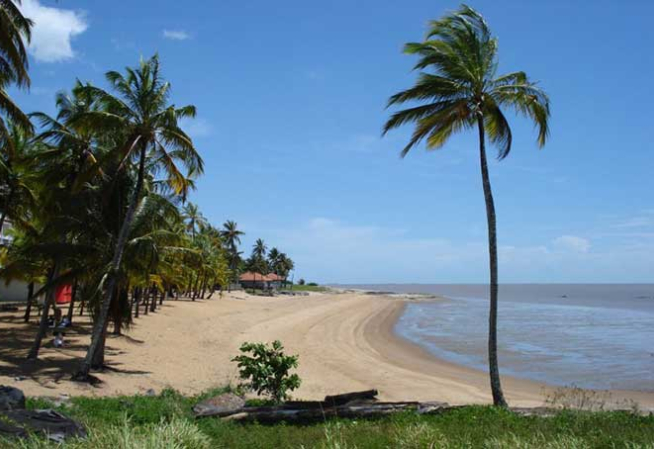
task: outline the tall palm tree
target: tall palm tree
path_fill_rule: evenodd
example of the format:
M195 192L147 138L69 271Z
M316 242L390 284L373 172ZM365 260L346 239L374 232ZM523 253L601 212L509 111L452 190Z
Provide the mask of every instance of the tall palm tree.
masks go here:
M263 240L259 238L260 239L257 239L253 247L253 255L257 258L263 259L265 257L268 248Z
M497 43L483 17L470 7L463 5L458 11L430 23L425 42L405 45L405 53L420 56L414 69L421 70L415 86L391 96L389 106L412 102L422 103L394 113L384 126L383 134L406 123L416 123L413 135L400 154L404 157L418 143L425 140L428 150L442 147L453 133L477 127L479 137L479 155L487 217L490 271L490 300L488 354L491 389L495 405L507 406L501 387L497 357L497 324L498 278L496 223L494 203L488 171L485 146L486 139L499 148L498 159L503 160L511 151L512 137L510 127L501 107L507 107L533 120L538 130L538 145L542 148L548 136L549 100L546 94L522 72L515 72L497 77Z
M222 234L228 247L234 252L236 251L237 245L241 243L241 236L245 235L244 231L239 230L236 222L232 220L227 220L223 225L223 229Z
M272 272L276 274L280 274L279 271L280 267L279 265L281 252L275 247L273 247L268 253L268 262L271 273Z
M163 174L167 185L173 193L185 198L190 186L189 179L203 172L203 163L190 138L179 126L179 119L195 116L195 106L178 107L169 104L170 84L161 77L159 61L156 55L148 60L142 60L138 68L126 68L126 74L113 71L107 73L106 78L117 96L97 87L90 86L84 87L100 106L99 110L88 111L70 120L71 126L83 129L93 129L121 138L122 142L116 149L121 159L120 168L133 160L137 163L137 180L116 243L112 260L104 284L104 293L99 312L93 328L92 339L86 357L74 377L79 380L87 381L96 351L100 348L105 334L109 309L114 294L117 281L116 273L120 266L135 211L140 201L146 175ZM183 174L177 164L186 166L187 174Z
M192 203L188 203L184 208L184 217L187 224L187 228L191 233L192 238L195 239L196 233L200 230L207 225L207 221L200 211L197 205Z
M9 85L15 84L21 87L28 87L31 81L27 72L28 66L28 60L25 43L30 41L32 21L24 17L18 7L20 0L2 0L0 4L0 111L11 120L31 131L32 127L27 117L10 98L6 90ZM5 123L0 117L0 136L9 134Z

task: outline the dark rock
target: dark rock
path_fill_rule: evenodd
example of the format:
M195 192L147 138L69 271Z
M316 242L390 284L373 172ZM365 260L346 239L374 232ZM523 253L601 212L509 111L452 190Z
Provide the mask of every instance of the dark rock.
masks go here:
M224 393L196 404L193 408L193 411L196 417L207 415L222 416L231 414L245 406L245 400L241 397L232 393Z
M145 392L145 396L152 397L156 396L156 391L153 389L149 389Z
M25 409L25 396L23 392L19 389L13 387L5 386L0 386L0 410L10 410Z
M63 442L66 438L73 437L85 438L87 434L83 426L58 412L53 410L37 410L33 411L27 410L13 410L0 413L0 416L6 417L16 425L18 430L22 429L44 434L49 439L58 443Z

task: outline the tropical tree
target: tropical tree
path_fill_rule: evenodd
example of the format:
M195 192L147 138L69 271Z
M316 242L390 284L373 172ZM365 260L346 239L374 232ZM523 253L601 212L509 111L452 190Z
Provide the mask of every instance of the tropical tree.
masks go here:
M231 283L235 280L238 275L238 268L241 261L240 253L238 250L238 245L241 244L241 236L245 235L244 231L239 230L236 222L232 220L227 220L223 225L222 235L228 252L228 257L229 267L232 276Z
M257 239L253 247L253 256L263 259L266 255L268 249L265 243L261 238Z
M207 225L207 221L200 211L197 205L192 203L188 203L184 208L184 218L187 224L187 228L191 234L192 238L194 239L196 235L201 229Z
M487 163L485 146L486 140L498 147L498 160L504 159L511 151L512 133L502 108L506 107L524 115L533 120L538 130L538 145L542 147L548 138L549 98L523 71L496 76L498 45L483 17L470 7L463 5L458 11L430 23L426 39L419 43L410 43L405 46L405 52L420 57L414 69L421 71L415 85L390 97L389 106L412 102L422 103L394 113L384 126L383 133L408 123L415 123L413 135L400 154L404 157L418 143L425 141L428 149L441 148L454 133L476 127L479 135L479 153L488 229L490 273L490 304L488 350L490 379L494 405L506 406L500 382L497 354L498 265L497 256L496 217Z
M274 247L269 250L268 255L268 259L269 271L279 275L279 270L280 266L279 265L280 259L279 259L281 254L279 250L275 247Z
M33 191L35 178L32 168L34 157L34 145L28 133L21 127L9 121L6 134L0 134L0 230L7 217L19 220L25 215L27 209L35 204L35 195Z
M121 159L120 168L133 160L138 168L136 182L115 246L112 260L103 284L104 291L100 309L93 330L91 344L78 372L74 377L79 380L87 380L96 351L100 348L105 335L108 315L117 282L117 271L121 264L134 215L140 201L145 180L148 175L162 175L165 180L165 186L175 194L185 198L192 185L189 179L203 172L203 163L190 138L179 126L179 119L195 116L195 107L189 106L178 108L169 104L170 84L161 77L159 61L156 55L150 59L141 61L139 67L126 69L125 75L114 71L107 72L106 78L116 95L95 86L88 86L84 88L99 106L98 110L87 111L71 119L69 124L75 128L96 130L114 136L117 143L115 151ZM178 164L185 166L187 174L183 174Z
M31 81L27 72L28 66L28 61L25 42L30 42L32 21L24 17L18 7L20 0L2 0L0 4L0 112L17 124L28 130L33 129L29 119L11 99L6 90L12 83L22 87L28 87ZM0 117L0 136L7 136L9 132L5 123Z

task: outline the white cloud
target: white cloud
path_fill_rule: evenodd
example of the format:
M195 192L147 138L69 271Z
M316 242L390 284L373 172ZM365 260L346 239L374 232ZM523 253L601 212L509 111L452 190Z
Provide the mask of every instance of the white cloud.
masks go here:
M213 126L209 122L204 119L200 118L194 119L184 119L181 123L181 127L190 137L194 139L199 138L210 136L213 132Z
M32 38L28 48L36 60L46 62L56 62L70 59L76 56L71 44L72 38L84 32L89 27L82 12L51 7L42 6L38 0L23 0L21 8L24 15L34 21L34 26L32 30Z
M165 29L164 31L163 29L163 37L167 39L181 41L186 40L190 38L190 35L186 32L182 30L169 30Z
M553 240L552 243L555 248L562 251L568 251L580 253L588 253L591 247L591 243L588 239L576 236L568 235L563 235Z

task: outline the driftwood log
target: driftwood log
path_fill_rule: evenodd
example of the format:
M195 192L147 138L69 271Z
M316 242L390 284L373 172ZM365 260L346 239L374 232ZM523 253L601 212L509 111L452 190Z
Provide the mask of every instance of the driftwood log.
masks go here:
M258 422L264 424L274 424L282 421L292 423L304 423L324 420L330 418L376 418L399 412L412 411L422 414L432 414L451 409L447 404L439 403L395 402L376 402L366 404L362 403L348 404L334 407L320 408L290 408L286 406L273 407L245 408L233 414L225 416L223 420L246 422Z
M377 390L369 390L336 395L326 396L323 401L292 401L278 406L256 407L242 407L237 409L213 408L196 409L196 418L212 416L221 417L225 420L245 422L275 423L283 421L297 423L304 423L338 417L347 418L372 418L405 411L412 411L423 414L427 413L431 414L438 413L451 408L447 403L430 402L426 403L412 402L376 402Z

